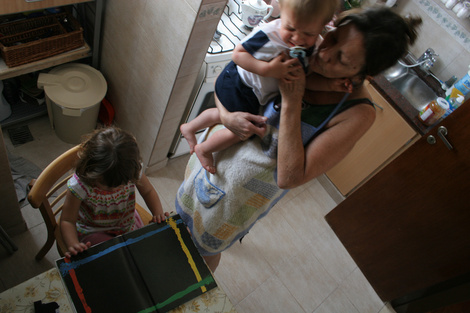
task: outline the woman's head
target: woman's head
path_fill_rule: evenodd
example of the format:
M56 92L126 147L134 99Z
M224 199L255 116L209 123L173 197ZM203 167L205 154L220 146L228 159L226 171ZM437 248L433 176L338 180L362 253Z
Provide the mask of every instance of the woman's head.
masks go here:
M338 4L337 0L332 1L316 0L279 0L279 3L281 11L281 27L280 32L282 40L290 46L301 46L306 48L310 48L315 44L319 34L321 33L325 25L332 19L333 15L338 8Z
M86 183L92 186L103 185L112 188L131 182L137 182L140 178L142 168L140 152L138 146L134 137L124 130L114 127L110 127L100 129L91 134L89 138L82 143L79 152L79 160L76 167L76 173L79 178Z
M339 16L336 22L336 28L325 35L325 39L319 47L318 53L312 65L312 70L326 77L332 78L349 77L356 77L361 80L367 76L374 76L393 65L401 57L406 53L409 45L413 44L417 36L416 29L421 23L421 19L417 17L404 18L385 7L378 7L361 10L350 10Z

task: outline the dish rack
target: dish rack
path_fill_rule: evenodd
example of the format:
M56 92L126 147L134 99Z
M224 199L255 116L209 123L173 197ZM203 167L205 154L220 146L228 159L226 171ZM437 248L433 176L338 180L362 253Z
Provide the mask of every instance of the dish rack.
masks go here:
M0 53L5 62L8 67L13 67L43 59L84 46L83 29L77 20L69 13L57 13L34 18L11 22L0 25Z

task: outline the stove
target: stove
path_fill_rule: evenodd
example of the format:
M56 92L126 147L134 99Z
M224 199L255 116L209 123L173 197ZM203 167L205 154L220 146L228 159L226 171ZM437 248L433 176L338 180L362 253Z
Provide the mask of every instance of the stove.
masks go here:
M195 85L191 93L191 97L188 102L187 109L183 117L182 124L192 120L204 110L210 108L215 107L214 96L214 83L217 77L223 69L232 59L232 52L237 44L245 37L252 32L252 28L247 27L242 23L241 14L241 0L229 0L225 8L217 27L217 30L210 44ZM189 147L186 141L178 130L169 153L169 157L175 157L189 153Z

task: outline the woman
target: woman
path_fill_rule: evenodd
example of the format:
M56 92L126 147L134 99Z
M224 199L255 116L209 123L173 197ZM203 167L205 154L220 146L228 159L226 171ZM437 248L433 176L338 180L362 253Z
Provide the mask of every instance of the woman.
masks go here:
M245 140L253 134L259 135L213 155L219 170L218 175L211 175L203 170L196 157L191 157L186 170L185 179L178 192L176 200L177 211L185 221L192 233L194 242L210 267L214 272L220 260L221 252L246 234L258 219L264 216L290 188L297 187L326 172L347 155L357 141L375 121L375 112L370 97L362 83L367 75L376 75L395 63L405 52L407 48L416 38L415 27L422 22L419 18L403 18L386 8L376 8L363 11L350 11L336 21L336 28L327 33L310 63L310 68L315 74L330 78L349 78L355 87L351 94L314 91L315 87L308 78L289 82L280 82L282 101L274 101L266 107L265 117L240 112L230 113L218 105L224 125ZM256 127L268 117L267 126ZM207 133L208 137L220 127L216 126Z

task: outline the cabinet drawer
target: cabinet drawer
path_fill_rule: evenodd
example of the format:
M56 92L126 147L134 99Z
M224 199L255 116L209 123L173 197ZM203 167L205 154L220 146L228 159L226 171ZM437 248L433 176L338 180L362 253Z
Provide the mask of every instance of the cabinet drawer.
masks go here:
M412 141L414 137L418 138L416 131L410 127L407 123L383 97L371 85L366 82L368 90L373 100L380 108L376 107L376 119L373 125L366 133L356 144L352 151L339 163L326 174L343 196L346 196L358 187L394 158L406 149L407 145Z
M46 8L59 6L68 5L76 3L88 2L92 0L0 0L0 14L8 14L27 11L42 9Z

